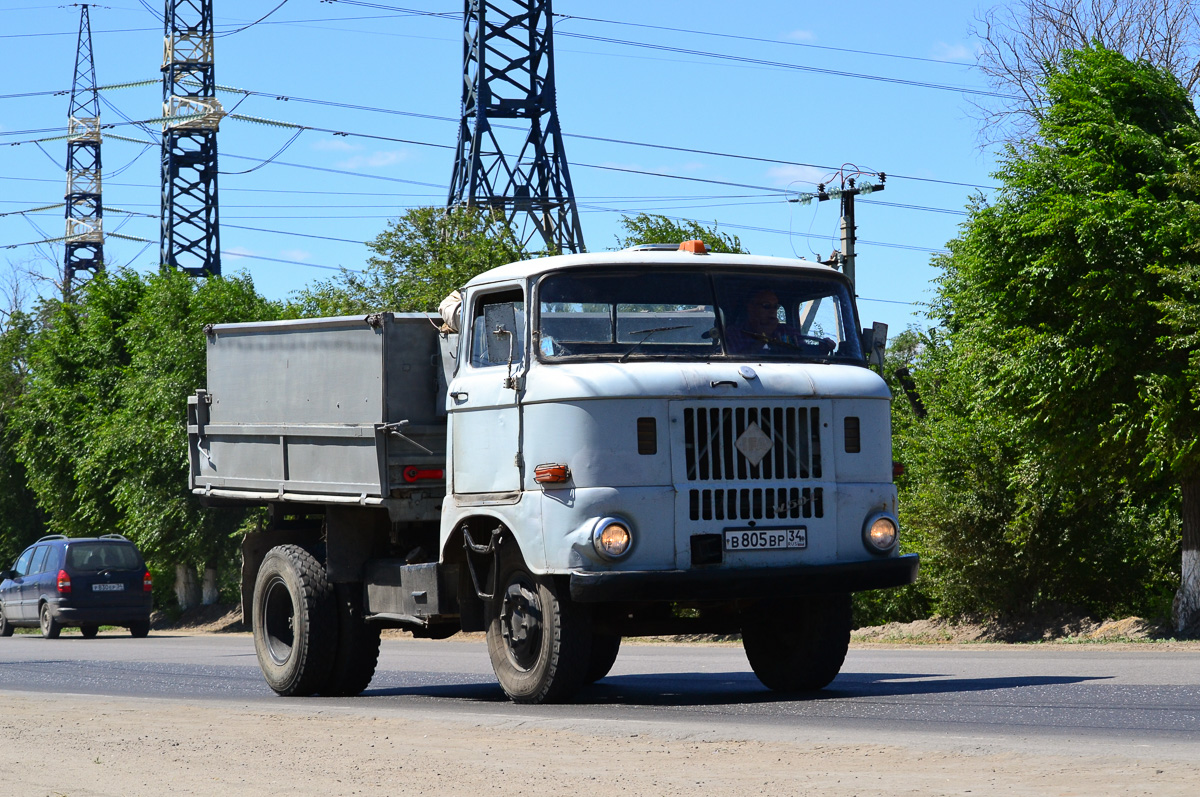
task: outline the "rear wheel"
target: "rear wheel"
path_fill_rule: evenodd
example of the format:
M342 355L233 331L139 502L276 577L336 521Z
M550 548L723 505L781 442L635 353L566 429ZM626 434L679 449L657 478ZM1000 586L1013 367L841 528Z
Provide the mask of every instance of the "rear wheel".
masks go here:
M80 626L80 632L84 638L94 638L98 635L99 625L95 624L84 624Z
M328 683L317 691L326 696L353 696L362 692L369 684L376 669L380 648L380 627L367 625L364 621L362 584L336 584L335 588L338 630L337 647Z
M62 627L57 620L52 614L48 603L44 602L40 605L39 614L39 619L42 636L47 639L54 639L59 637Z
M0 637L9 637L13 635L14 631L14 627L7 619L2 608L0 608Z
M751 667L761 682L770 689L785 692L814 691L824 688L836 677L844 661L848 647L851 625L851 601L849 593L827 595L816 595L793 599L785 603L760 605L743 622L743 645Z
M552 577L539 577L529 572L518 556L508 556L502 562L494 599L488 602L489 621L486 636L493 669L505 693L516 703L543 703L564 701L585 685L589 672L591 636L586 610L561 594Z
M148 619L144 621L140 621L130 624L129 629L131 636L135 638L144 638L148 636L150 629L150 623Z
M332 585L328 582L324 567L306 550L296 545L283 545L271 549L264 558L257 574L254 593L252 627L258 661L268 685L282 696L310 696L329 684L337 643L337 608Z

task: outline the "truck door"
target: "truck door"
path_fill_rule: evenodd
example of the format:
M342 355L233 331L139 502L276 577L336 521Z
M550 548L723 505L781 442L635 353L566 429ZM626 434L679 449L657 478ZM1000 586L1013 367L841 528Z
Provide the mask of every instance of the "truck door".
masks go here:
M448 411L451 438L453 491L457 494L518 492L521 488L520 443L520 413L517 388L525 369L524 297L522 291L511 289L474 294L466 314L460 367L449 387Z

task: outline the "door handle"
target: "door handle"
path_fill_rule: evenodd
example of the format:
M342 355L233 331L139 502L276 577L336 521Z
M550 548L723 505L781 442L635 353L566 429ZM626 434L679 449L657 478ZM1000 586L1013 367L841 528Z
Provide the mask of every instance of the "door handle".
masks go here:
M739 383L733 380L714 380L709 383L711 387L727 386L737 388Z
M450 393L451 397L457 401L466 401L469 397L469 393L465 391L454 391Z

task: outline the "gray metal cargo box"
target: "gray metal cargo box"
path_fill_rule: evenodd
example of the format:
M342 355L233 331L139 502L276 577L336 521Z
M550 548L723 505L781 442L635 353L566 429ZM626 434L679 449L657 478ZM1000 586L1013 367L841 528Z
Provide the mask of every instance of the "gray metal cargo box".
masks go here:
M213 325L207 329L208 387L189 399L190 486L194 492L211 497L259 502L292 501L390 506L394 519L434 519L445 491L445 375L443 370L455 341L439 333L431 315L386 314L279 322Z

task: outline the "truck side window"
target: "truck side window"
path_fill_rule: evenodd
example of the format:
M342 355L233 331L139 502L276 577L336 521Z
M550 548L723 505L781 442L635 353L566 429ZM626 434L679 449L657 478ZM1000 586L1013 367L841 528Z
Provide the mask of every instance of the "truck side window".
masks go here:
M499 293L489 294L476 298L472 324L471 363L473 367L487 367L507 365L510 361L515 365L523 361L525 335L524 324L524 300L520 291L505 291Z

